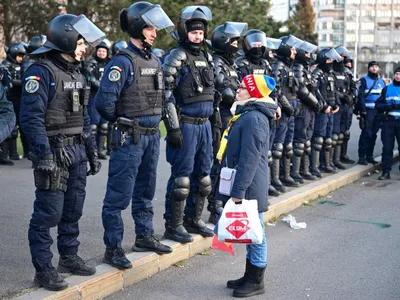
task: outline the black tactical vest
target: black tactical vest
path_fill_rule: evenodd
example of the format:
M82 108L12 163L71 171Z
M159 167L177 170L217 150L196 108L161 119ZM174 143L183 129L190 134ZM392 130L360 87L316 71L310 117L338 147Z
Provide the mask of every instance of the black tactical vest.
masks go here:
M334 77L332 73L326 73L321 70L321 69L317 68L314 70L314 74L319 77L322 77L323 81L322 84L319 89L321 94L328 105L333 106L334 106L336 102L335 93L335 81Z
M293 100L297 99L297 86L294 75L294 72L284 63L281 61L277 60L273 63L272 70L273 68L273 73L280 73L280 83L277 83L283 94L285 95L288 100Z
M270 75L270 66L268 65L263 61L261 61L262 63L261 65L255 64L249 61L249 63L247 67L248 73L249 74L257 74L266 75Z
M55 94L53 99L49 99L46 111L45 124L47 136L54 136L60 133L69 136L80 134L83 132L84 120L84 108L88 103L90 87L87 83L86 79L81 73L75 72L71 74L57 67L52 61L43 59L35 63L36 64L45 67L50 73L55 85Z
M344 94L344 95L349 93L349 82L347 76L346 77L343 73L333 72L335 79L335 84L336 88L339 92Z
M181 78L177 88L173 90L175 99L184 103L185 104L207 101L214 101L214 72L212 67L203 51L200 56L195 56L182 49L182 50L186 52L187 59L183 64L189 68L189 71L184 78Z
M238 89L240 85L238 74L234 66L231 66L224 61L225 60L221 58L217 55L214 55L214 59L215 67L220 66L221 70L220 74L221 74L225 77L223 78L216 78L215 83L215 88L220 92L227 88L229 88L233 91L234 95ZM215 75L218 77L219 73Z
M119 100L117 103L117 116L134 117L156 115L161 115L163 92L163 74L161 66L153 55L150 59L146 59L131 51L125 49L120 51L117 55L125 55L130 59L133 65L134 77L133 83L126 89L121 92Z

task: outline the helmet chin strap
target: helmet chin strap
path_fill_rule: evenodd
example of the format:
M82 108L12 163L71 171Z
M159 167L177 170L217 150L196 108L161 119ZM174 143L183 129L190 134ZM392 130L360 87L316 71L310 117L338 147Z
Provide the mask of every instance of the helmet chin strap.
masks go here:
M151 55L152 51L152 45L147 42L146 43L146 39L144 35L142 33L141 38L141 39L143 46L143 50L146 54L147 55Z

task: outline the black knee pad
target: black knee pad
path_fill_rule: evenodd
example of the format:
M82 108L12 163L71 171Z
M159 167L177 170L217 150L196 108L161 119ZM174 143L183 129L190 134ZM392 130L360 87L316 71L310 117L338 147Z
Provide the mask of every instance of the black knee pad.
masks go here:
M201 177L198 179L199 189L200 192L203 197L207 197L211 192L212 188L211 180L210 176L206 175L208 176Z
M335 146L337 143L339 139L339 135L335 133L333 133L332 136L331 141L332 139L332 146Z
M104 123L100 125L99 129L99 133L102 135L107 135L108 129L108 124L106 123Z
M305 148L304 151L308 156L311 152L311 141L309 140L307 140L305 144Z
M293 144L291 143L287 143L289 144L285 144L285 155L287 158L291 158L293 155Z
M176 177L174 181L172 192L172 197L174 201L185 201L188 196L189 196L190 190L190 181L189 177Z
M322 137L315 137L313 140L313 141L312 145L315 150L320 151L321 151L323 146L324 140Z
M345 131L343 134L345 143L346 142L350 139L350 136L351 134L349 130Z
M95 135L96 135L97 131L97 125L96 124L92 124L91 126L92 134Z
M325 146L325 150L330 150L332 148L333 142L331 138L326 138L324 141Z
M275 143L273 144L272 153L272 157L275 159L280 159L282 157L283 151L283 144L279 143Z
M294 152L295 156L300 157L302 157L304 153L305 149L305 144L301 143L295 143L294 146Z

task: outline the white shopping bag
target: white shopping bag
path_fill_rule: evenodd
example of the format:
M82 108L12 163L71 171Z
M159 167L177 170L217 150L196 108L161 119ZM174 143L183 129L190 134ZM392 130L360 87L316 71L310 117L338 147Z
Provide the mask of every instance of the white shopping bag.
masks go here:
M218 240L220 241L233 243L256 244L261 244L263 239L263 233L258 211L258 200L242 200L242 204L236 204L230 199L226 204L218 223Z

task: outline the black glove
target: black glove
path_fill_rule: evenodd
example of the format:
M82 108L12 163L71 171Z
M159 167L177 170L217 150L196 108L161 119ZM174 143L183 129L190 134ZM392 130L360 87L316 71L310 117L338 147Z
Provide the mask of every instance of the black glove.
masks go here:
M172 129L167 132L167 141L171 146L171 147L180 149L182 147L183 143L183 138L180 129Z
M100 161L98 161L98 155L96 151L94 152L92 152L88 153L88 159L90 167L90 169L87 173L87 176L92 175L96 175L100 170L102 165Z
M55 149L56 159L57 166L68 169L72 164L72 162L71 153L67 152L65 148L63 147L61 148L57 148Z
M366 112L360 112L360 116L358 117L359 121L359 126L361 130L365 129L366 127Z
M221 135L221 128L217 127L218 126L213 126L212 129L212 140L213 152L215 156L218 152L220 147Z
M53 155L52 154L48 154L43 157L43 158L39 160L37 164L36 163L35 171L42 172L48 174L52 174L56 169L56 164L53 159Z

